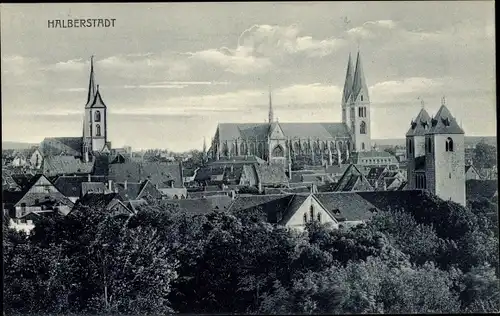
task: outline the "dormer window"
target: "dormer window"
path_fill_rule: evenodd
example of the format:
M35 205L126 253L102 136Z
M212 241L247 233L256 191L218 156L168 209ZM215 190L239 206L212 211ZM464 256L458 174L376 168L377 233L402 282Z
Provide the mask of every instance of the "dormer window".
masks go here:
M443 124L446 126L450 126L450 122L449 118L445 118L443 119L442 120Z
M426 131L428 129L428 125L427 121L421 121L422 128L423 126Z
M332 214L339 215L340 214L340 210L339 209L335 209L331 211L334 213Z
M432 119L431 122L431 124L433 127L436 126L436 125L438 121L436 119Z

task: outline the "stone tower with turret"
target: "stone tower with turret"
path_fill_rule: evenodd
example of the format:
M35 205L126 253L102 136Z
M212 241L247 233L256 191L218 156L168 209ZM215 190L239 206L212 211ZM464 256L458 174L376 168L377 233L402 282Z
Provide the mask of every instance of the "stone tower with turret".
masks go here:
M464 132L446 106L443 98L442 104L435 116L431 120L431 125L429 129L425 134L425 148L426 152L425 161L426 186L429 191L444 200L450 200L465 206L466 202L465 179L465 159Z

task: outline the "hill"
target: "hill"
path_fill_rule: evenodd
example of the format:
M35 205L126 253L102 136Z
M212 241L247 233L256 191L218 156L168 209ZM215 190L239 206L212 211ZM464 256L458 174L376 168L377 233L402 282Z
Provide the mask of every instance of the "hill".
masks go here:
M26 143L18 142L6 141L2 141L2 150L19 150L28 149L34 146L38 146L40 144L36 143Z

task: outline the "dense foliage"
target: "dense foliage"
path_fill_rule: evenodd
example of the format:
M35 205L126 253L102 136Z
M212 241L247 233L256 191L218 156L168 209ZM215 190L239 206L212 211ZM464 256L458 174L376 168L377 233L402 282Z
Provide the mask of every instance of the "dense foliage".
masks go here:
M498 240L491 231L491 224L481 212L474 212L450 202L442 202L436 207L417 215L401 210L380 213L368 224L357 228L337 230L311 223L303 234L267 223L259 209L232 214L217 212L194 216L182 212L172 207L150 206L129 217L112 217L100 210L84 209L68 216L43 219L29 236L4 228L4 307L7 314L60 313L164 314L170 312L211 314L216 313L312 314L363 313L416 313L491 312L499 310L498 257Z
M496 147L488 144L484 142L479 142L474 149L474 164L480 168L491 168L497 165L497 152Z

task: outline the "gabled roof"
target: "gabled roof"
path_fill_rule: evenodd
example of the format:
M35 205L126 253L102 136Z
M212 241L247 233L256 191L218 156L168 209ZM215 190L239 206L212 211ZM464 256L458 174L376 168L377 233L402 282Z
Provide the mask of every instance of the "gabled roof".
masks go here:
M40 151L44 157L47 156L63 155L76 156L81 156L83 142L81 137L46 137L40 144Z
M80 199L75 206L75 208L82 206L88 206L98 208L106 209L113 201L117 201L121 202L118 193L110 193L106 194L94 193L88 193Z
M146 206L148 205L147 201L142 199L137 199L139 200L131 200L127 201L125 205L131 210L136 213L140 210L141 207Z
M43 175L50 176L69 174L89 174L93 172L94 162L83 162L80 158L76 158L72 156L49 156L44 158L42 168Z
M335 187L335 191L368 191L373 190L372 186L371 186L366 178L353 163L347 169L343 176L339 179L337 186Z
M122 182L126 181L133 182L139 182L148 179L153 185L168 186L173 179L175 188L183 188L183 182L181 168L182 168L180 163L169 163L147 162L142 163L138 162L128 162L120 164L113 164L109 165L109 178L116 182Z
M82 182L81 185L81 196L83 196L87 194L88 193L104 193L108 192L108 188L105 183L101 182Z
M367 176L366 176L369 181L378 179L385 173L387 168L385 167L371 167L369 171Z
M15 206L21 206L23 203L27 206L34 206L59 203L64 205L73 206L73 204L65 195L61 193L47 177L43 175L38 175L31 179L31 184L26 186L20 194L20 199L16 202ZM47 187L51 187L51 189L42 191L35 188L38 186Z
M343 164L341 165L332 165L327 167L326 169L326 173L331 174L344 174L345 170L347 169L349 165Z
M314 194L315 198L320 202L323 207L334 215L337 220L342 219L348 221L352 221L369 220L373 215L373 211L378 209L374 205L366 200L356 193L344 192L328 192L326 193L318 193Z
M354 72L351 59L351 54L349 53L348 63L347 65L345 81L343 91L342 103L344 104L348 103L352 93L352 91Z
M252 165L255 169L258 178L262 184L277 184L288 185L288 179L285 173L284 166L279 164L270 164L268 165Z
M430 129L425 134L464 134L463 130L458 124L455 119L451 114L451 113L445 105L442 105L434 117L431 121L431 125Z
M412 119L411 125L407 133L406 134L407 137L416 136L424 136L431 126L431 118L427 111L423 108L422 108L414 121Z

